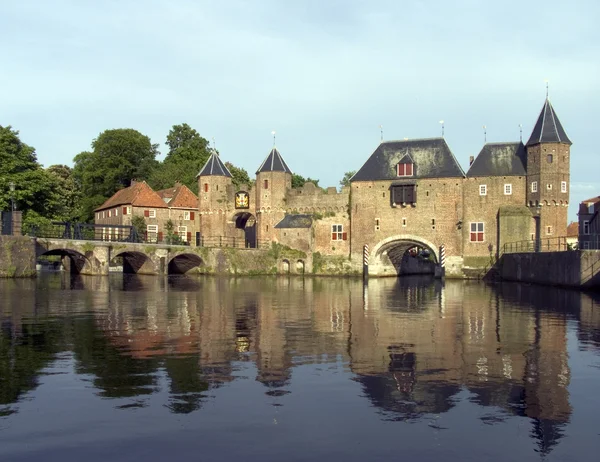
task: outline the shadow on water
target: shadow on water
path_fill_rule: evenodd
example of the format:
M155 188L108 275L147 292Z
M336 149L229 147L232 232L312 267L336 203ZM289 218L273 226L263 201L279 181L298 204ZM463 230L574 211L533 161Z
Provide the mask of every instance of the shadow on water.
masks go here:
M447 413L470 403L488 411L476 418L484 426L507 423L512 415L530 421L530 435L540 454L548 454L566 435L574 411L569 392L572 365L566 348L570 321L574 325L579 349L600 354L600 296L517 284L488 285L458 281L442 282L425 276L370 280L367 287L357 280L284 278L203 278L124 275L96 278L64 274L39 277L39 281L0 281L3 303L0 309L0 415L10 419L25 395L35 391L46 368L64 353L72 354L76 374L88 377L96 395L112 400L118 412L147 407L165 391L168 395L166 410L186 415L201 410L207 401L219 399L214 390L243 380L257 380L275 407L287 402L301 367L343 364L347 387L358 382L362 391L360 399L366 399L382 420L417 422ZM311 389L304 389L306 399L311 398Z

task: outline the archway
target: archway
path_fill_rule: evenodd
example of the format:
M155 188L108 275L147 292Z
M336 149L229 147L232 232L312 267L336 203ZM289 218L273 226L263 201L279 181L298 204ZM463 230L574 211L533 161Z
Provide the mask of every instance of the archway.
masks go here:
M290 264L289 260L285 259L283 261L282 259L281 269L282 267L282 272L285 274L289 274L290 272Z
M305 270L305 264L303 260L298 260L296 263L296 273L299 274L304 274Z
M148 256L141 252L133 251L125 251L114 256L113 261L121 259L123 271L124 274L157 274L153 263Z
M87 257L78 251L67 249L56 249L54 250L48 251L41 254L37 257L37 263L48 269L58 270L64 267L64 270L73 274L77 274L81 273L86 265L90 263ZM43 257L59 257L59 259L45 258Z
M383 275L396 276L414 274L434 274L439 261L439 248L431 242L418 236L410 235L396 235L383 240L374 247L370 255L369 262L369 273L375 275Z
M244 247L255 248L257 247L256 238L256 219L252 213L246 212L238 212L233 216L233 220L235 224L235 228L238 229L243 230L245 243Z
M181 254L176 256L169 261L168 268L168 274L184 274L188 272L193 269L203 265L204 263L202 259L198 255L194 254Z

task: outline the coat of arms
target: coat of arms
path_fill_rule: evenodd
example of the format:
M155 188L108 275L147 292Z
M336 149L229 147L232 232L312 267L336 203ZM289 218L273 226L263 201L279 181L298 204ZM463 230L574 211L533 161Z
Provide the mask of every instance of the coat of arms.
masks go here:
M235 193L235 208L240 209L248 209L249 207L249 194L246 192L242 191Z

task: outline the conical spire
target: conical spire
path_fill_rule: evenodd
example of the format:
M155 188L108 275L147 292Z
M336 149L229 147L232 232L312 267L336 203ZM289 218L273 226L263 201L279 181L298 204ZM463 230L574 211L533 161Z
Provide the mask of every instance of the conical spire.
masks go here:
M219 176L232 177L231 173L222 161L214 148L211 155L207 161L198 174L197 177L202 176Z
M548 98L546 100L527 144L529 146L541 143L549 143L554 142L561 143L572 144L560 122Z
M277 171L279 172L292 173L279 152L276 147L273 147L269 154L263 162L259 168L256 173Z

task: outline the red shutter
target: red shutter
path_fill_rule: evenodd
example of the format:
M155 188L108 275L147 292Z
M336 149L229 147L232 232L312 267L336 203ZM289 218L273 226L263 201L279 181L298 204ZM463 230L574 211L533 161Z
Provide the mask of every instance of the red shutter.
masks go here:
M347 240L347 232L343 232L342 237L343 240Z
M158 232L158 241L161 242L162 242L163 238L163 234L162 232Z
M332 233L332 240L337 240L337 233Z
M149 210L144 210L144 215L145 217L149 217Z
M406 168L405 170L406 176L412 176L413 174L413 164L406 164Z
M470 241L472 242L476 242L477 240L477 233L475 233L471 232L470 235Z
M187 232L187 242L191 242L191 232Z
M483 242L484 240L484 234L483 232L479 232L478 234L477 232L477 241L479 242Z
M127 207L122 207L122 214L125 215L127 214Z
M264 189L268 189L268 180L265 179L264 182Z
M195 214L194 212L190 212L190 220L193 221L195 220Z
M405 164L398 164L397 168L398 170L398 176L404 176L405 174Z
M207 184L209 183L204 183L204 192L208 192L209 185Z

